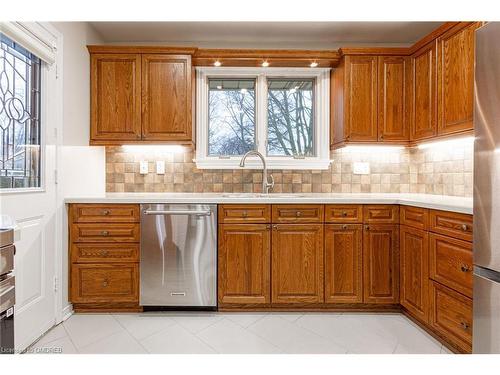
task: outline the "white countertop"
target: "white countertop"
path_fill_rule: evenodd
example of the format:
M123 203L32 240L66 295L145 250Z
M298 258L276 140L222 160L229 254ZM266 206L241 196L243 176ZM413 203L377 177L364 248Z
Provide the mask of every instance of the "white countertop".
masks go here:
M471 214L473 210L473 199L460 197L424 194L354 193L306 193L288 194L272 193L267 195L238 193L108 193L102 196L86 197L69 197L65 199L65 203L198 203L202 204L233 203L260 203L264 204L283 203L297 204L301 203L348 204L399 204L427 208Z

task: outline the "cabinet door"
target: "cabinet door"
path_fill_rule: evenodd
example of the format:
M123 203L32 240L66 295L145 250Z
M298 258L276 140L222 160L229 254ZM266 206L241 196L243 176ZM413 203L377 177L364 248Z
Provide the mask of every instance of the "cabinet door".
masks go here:
M265 224L226 224L219 225L218 270L218 296L219 304L265 304L270 303L270 226Z
M473 102L474 80L474 32L478 25L477 23L460 23L445 33L437 39L438 52L438 135L445 135L474 129L473 128Z
M409 131L408 120L406 110L406 102L407 90L405 77L408 66L408 58L400 56L380 56L378 59L378 137L379 141L388 142L403 142L409 140Z
M272 303L280 304L295 303L322 303L324 298L323 293L323 224L282 224L273 226L272 237Z
M363 273L364 303L396 304L399 303L399 225L389 224L374 224L372 225L365 225L363 243L363 261L364 267Z
M346 111L344 112L345 128L345 134L346 141L377 141L377 56L346 56L345 61L345 89L344 98Z
M400 270L401 274L400 281L400 303L404 307L415 317L424 322L428 322L428 316L429 312L428 305L428 286L429 260L428 233L425 231L401 225L400 230L400 245L401 261Z
M330 303L361 303L363 299L362 280L362 224L327 224L325 227L325 302Z
M91 54L91 125L90 144L105 144L120 143L124 141L136 141L141 139L141 58L139 54Z
M191 77L191 57L186 55L153 55L142 55L142 125L143 139L149 141L183 141L187 143L192 141L192 100Z
M413 141L421 140L435 136L437 132L437 108L436 97L437 83L436 60L436 42L433 41L420 49L411 56L411 73L409 78L412 91L410 96L411 108L411 130L410 139Z

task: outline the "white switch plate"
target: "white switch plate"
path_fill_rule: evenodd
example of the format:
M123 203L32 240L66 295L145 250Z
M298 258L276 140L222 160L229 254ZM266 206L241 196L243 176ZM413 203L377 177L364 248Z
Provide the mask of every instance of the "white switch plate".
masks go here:
M370 173L370 164L367 162L354 162L353 167L353 173L359 175L366 175Z
M148 172L148 162L146 161L140 161L140 174L147 174Z
M163 161L156 161L156 173L159 174L165 174L165 162Z

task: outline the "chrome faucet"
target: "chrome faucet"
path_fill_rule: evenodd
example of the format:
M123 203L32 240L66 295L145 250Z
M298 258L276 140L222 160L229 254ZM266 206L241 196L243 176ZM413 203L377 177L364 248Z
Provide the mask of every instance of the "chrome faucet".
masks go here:
M272 175L269 175L269 180L268 178L267 169L267 165L263 155L259 152L255 150L250 150L243 156L240 162L240 167L244 168L245 164L245 161L248 156L253 156L251 155L257 156L260 158L263 164L263 171L262 192L266 194L267 194L273 189L274 185L274 179Z

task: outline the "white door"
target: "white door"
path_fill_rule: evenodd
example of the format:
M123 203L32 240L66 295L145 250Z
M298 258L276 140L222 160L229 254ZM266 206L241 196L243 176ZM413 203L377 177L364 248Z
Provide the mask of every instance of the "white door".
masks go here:
M21 192L0 190L0 212L13 218L17 226L15 237L16 254L15 259L16 300L15 309L15 346L17 350L23 350L55 324L56 312L56 294L54 284L56 272L55 266L56 248L56 188L55 173L56 167L57 135L56 128L60 120L59 116L60 106L56 102L57 95L56 64L50 65L42 62L41 77L40 133L41 137L41 188L35 188Z

